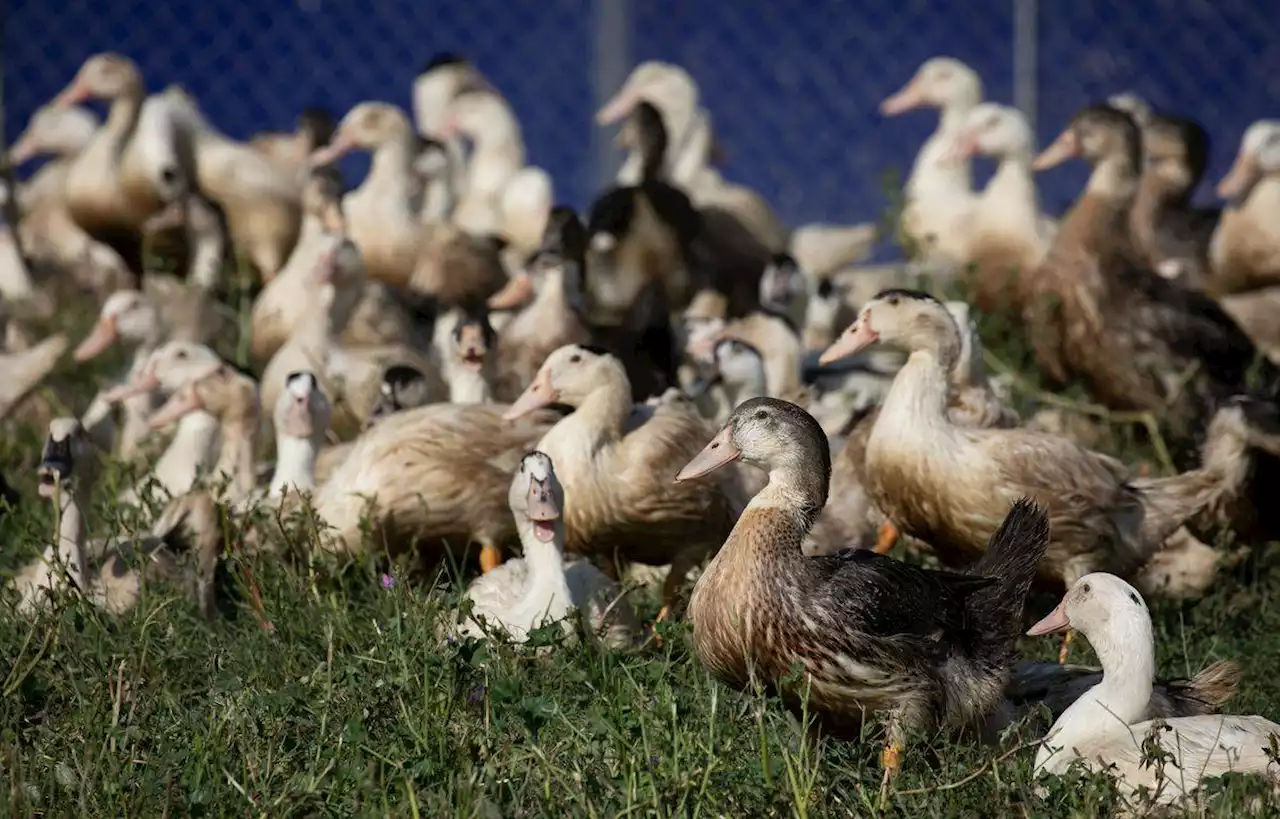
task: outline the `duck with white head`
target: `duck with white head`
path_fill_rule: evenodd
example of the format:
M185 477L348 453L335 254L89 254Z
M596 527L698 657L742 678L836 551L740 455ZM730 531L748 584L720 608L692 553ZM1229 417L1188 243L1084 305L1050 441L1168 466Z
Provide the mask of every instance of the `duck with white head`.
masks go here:
M1145 787L1157 804L1173 804L1199 789L1205 778L1230 772L1263 774L1274 780L1280 778L1280 767L1268 752L1280 738L1280 725L1261 716L1201 715L1143 721L1151 698L1155 671L1154 641L1151 617L1143 598L1132 586L1112 574L1094 573L1080 577L1053 611L1027 631L1033 636L1077 629L1096 651L1104 678L1067 709L1050 730L1036 755L1034 774L1062 774L1077 762L1092 770L1111 770L1131 797ZM1144 762L1146 741L1154 737L1166 753L1172 754L1171 771Z

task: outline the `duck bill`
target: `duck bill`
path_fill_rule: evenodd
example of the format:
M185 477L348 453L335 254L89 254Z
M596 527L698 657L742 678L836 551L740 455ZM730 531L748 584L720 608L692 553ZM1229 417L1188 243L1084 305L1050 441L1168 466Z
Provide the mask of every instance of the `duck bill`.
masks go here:
M1054 142L1034 159L1031 165L1032 171L1044 171L1055 167L1079 155L1079 145L1074 130L1069 128L1062 132Z
M1241 152L1236 158L1228 173L1222 178L1216 189L1219 197L1229 200L1239 200L1246 196L1256 182L1260 175L1256 157L1252 152Z
M533 381L529 386L507 410L502 416L504 420L515 420L528 414L537 409L551 405L559 398L558 392L551 383L550 376L546 369L540 369Z
M881 102L880 109L883 116L896 116L923 106L927 103L921 86L917 80L913 79L910 83L899 91Z
M531 477L527 498L528 509L527 513L530 520L547 523L557 520L561 517L561 511L552 491L550 480L539 480Z
M179 420L187 414L201 409L201 405L194 391L190 389L185 389L175 394L150 417L149 422L150 429L161 429Z
M89 98L90 94L88 87L84 85L77 80L75 80L58 94L52 102L53 107L59 108L63 108L82 103Z
M695 479L706 475L736 460L741 456L741 452L732 442L732 424L726 424L716 436L687 464L680 471L674 479L679 482Z
M823 366L851 357L871 346L878 341L879 336L866 322L860 320L851 325L837 340L821 353L818 363Z
M526 271L517 273L509 279L503 288L489 298L487 302L489 309L498 311L511 310L521 306L532 298L534 291L531 277Z
M1028 636L1038 636L1067 631L1072 627L1065 609L1065 602L1059 604L1053 611L1026 631Z
M334 139L329 145L311 152L309 160L312 166L322 166L331 164L344 156L354 148L352 141L345 138Z
M628 92L619 92L596 113L596 124L603 126L617 122L630 114L636 104L635 96Z
M23 137L18 140L10 149L8 153L8 159L10 166L15 168L22 165L34 157L38 152L38 147L35 141L27 137Z
M105 390L99 396L108 403L116 403L134 396L150 392L159 388L160 384L154 374L149 373L141 375L128 383Z
M114 318L101 317L91 332L76 348L73 353L74 360L78 363L83 363L93 359L100 355L118 339L118 330Z
M953 142L945 157L946 162L955 163L970 159L977 153L977 138L972 132L963 132Z

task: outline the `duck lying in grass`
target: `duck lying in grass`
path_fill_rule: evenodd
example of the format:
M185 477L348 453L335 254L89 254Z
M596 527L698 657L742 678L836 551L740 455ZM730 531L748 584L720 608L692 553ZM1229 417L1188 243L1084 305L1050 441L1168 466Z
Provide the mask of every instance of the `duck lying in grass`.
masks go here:
M564 494L550 457L536 450L524 456L512 480L508 499L523 549L523 557L509 560L473 581L466 593L474 604L471 615L461 631L478 637L487 633L481 624L505 630L512 640L523 643L530 631L542 625L562 620L575 610L583 614L590 632L603 628L606 643L615 646L629 644L639 624L619 585L584 559L564 560Z
M1000 705L1013 660L1024 600L1049 538L1047 515L1028 501L1016 501L971 574L929 570L860 549L806 558L800 545L827 501L831 469L827 439L817 421L797 406L772 398L755 398L740 405L712 441L677 475L677 481L695 480L738 459L769 472L769 482L749 503L727 540L697 582L690 605L696 655L717 679L736 688L749 688L755 679L779 691L793 708L805 699L822 727L838 735L854 731L867 711L887 711L890 715L889 743L883 756L887 776L898 769L907 730L979 725ZM787 684L795 663L805 672L801 685Z
M1027 632L1034 636L1078 628L1093 647L1103 667L1103 678L1060 716L1035 755L1035 774L1062 774L1077 762L1091 770L1111 770L1127 793L1137 797L1139 788L1147 788L1153 803L1172 804L1199 789L1204 778L1229 773L1261 773L1280 781L1280 765L1272 754L1280 737L1280 725L1260 716L1202 715L1143 721L1151 695L1155 664L1152 622L1144 600L1132 586L1112 574L1093 573L1079 579L1055 609ZM1148 743L1154 739L1166 755L1162 764L1147 765Z

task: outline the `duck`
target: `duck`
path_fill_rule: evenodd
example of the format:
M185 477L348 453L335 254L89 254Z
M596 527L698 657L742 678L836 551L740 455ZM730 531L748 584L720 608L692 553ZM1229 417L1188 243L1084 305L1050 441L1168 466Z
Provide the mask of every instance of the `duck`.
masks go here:
M230 138L209 123L191 97L181 88L171 86L160 95L176 115L190 138L194 155L196 179L200 192L218 205L225 216L228 232L232 242L256 271L263 282L268 282L278 274L297 240L301 222L301 197L302 177L295 164L277 162L250 145Z
M948 267L962 262L967 252L967 236L962 229L973 203L971 163L967 160L951 161L954 140L972 109L982 101L982 82L976 71L958 59L946 56L937 56L923 62L906 86L881 102L880 112L892 118L922 107L937 107L940 111L939 125L917 154L904 189L905 202L900 219L900 231L907 242L908 255Z
M1138 125L1141 131L1143 167L1129 217L1129 225L1140 261L1149 269L1189 287L1202 290L1209 287L1208 248L1222 212L1220 208L1193 207L1189 200L1203 177L1209 158L1209 137L1204 127L1193 119L1164 113L1149 112Z
M493 86L471 61L453 52L439 52L428 59L412 85L412 106L414 121L419 133L439 151L443 173L439 175L432 174L432 179L424 196L424 200L443 199L449 200L448 207L433 211L427 221L436 221L447 218L452 211L454 195L465 186L466 165L464 148L459 137L446 137L444 133L450 105L454 98L463 93L475 90L493 90ZM429 216L424 206L424 217Z
M1036 753L1033 776L1061 776L1076 762L1088 769L1109 771L1128 798L1142 798L1140 788L1154 804L1172 805L1199 791L1207 778L1230 773L1258 773L1273 781L1280 780L1280 768L1270 751L1280 737L1280 725L1264 717L1211 714L1144 720L1156 667L1151 616L1140 593L1119 577L1099 572L1079 577L1054 610L1028 630L1028 635L1036 636L1074 629L1084 635L1094 649L1103 668L1103 679L1077 700L1056 721ZM1154 741L1167 755L1163 764L1153 765L1146 761L1148 741Z
M436 349L442 350L441 369L449 390L448 401L457 404L483 404L493 400L493 384L496 378L496 356L497 334L490 323L487 313L468 314L456 308L440 318L437 324L438 332L442 329L447 337L440 339Z
M535 450L525 455L513 475L507 499L519 533L523 557L509 560L470 583L465 594L472 604L470 615L463 625L462 633L484 638L494 626L500 628L514 642L524 642L531 630L560 620L569 631L572 624L565 618L577 611L584 619L588 633L603 633L605 644L615 648L629 644L638 632L639 622L621 586L585 559L566 560L564 552L565 526L563 518L564 494L550 456Z
M568 344L549 355L530 385L502 415L512 421L557 403L575 409L542 436L535 448L552 458L565 491L566 551L611 562L619 559L653 565L672 565L662 589L662 617L673 616L685 577L723 541L741 507L741 487L731 480L674 485L668 479L671 469L688 460L706 437L707 427L688 401L661 402L637 415L627 374L620 360L599 347ZM617 577L618 565L609 574Z
M1141 158L1140 133L1131 116L1104 104L1082 108L1058 138L1035 159L1032 169L1044 171L1078 155L1094 165L1086 189L1064 218L1049 255L1033 275L1022 320L1038 363L1051 380L1062 384L1078 377L1102 405L1120 411L1148 411L1158 414L1175 463L1181 470L1192 466L1215 405L1247 390L1246 376L1255 363L1256 349L1241 328L1207 295L1176 285L1138 262L1126 222L1137 188ZM1280 371L1263 359L1258 373L1262 394L1275 391Z
M383 102L363 102L351 109L341 120L330 144L313 152L310 159L312 165L329 165L354 150L365 150L373 154L370 170L361 184L343 197L341 208L346 234L364 256L368 275L375 280L398 287L407 287L412 276L421 244L421 226L417 216L422 192L413 165L417 149L417 140L407 115L397 107Z
M101 124L92 112L80 106L58 107L44 104L33 113L25 129L9 150L8 158L12 167L18 168L39 155L50 157L17 192L16 203L20 216L16 236L34 268L70 272L77 282L97 292L110 291L125 285L133 279L123 259L109 246L92 238L73 218L68 208L65 181L73 160L92 142Z
M1015 108L992 103L980 103L970 110L956 136L954 155L958 160L967 161L978 154L998 161L996 172L981 193L974 197L967 220L968 246L964 258L969 287L967 301L983 313L995 314L1007 311L1017 317L1022 309L1023 278L1036 270L1047 254L1056 231L1056 225L1041 213L1031 165L1034 146L1034 135L1025 116Z
M309 173L309 159L312 152L329 144L332 138L336 124L332 112L324 106L308 106L297 115L294 132L267 132L258 134L250 139L248 145L299 176Z
M498 367L504 378L524 389L532 380L542 362L551 352L567 344L590 342L591 333L584 316L583 285L586 237L585 228L576 212L570 206L558 205L551 210L539 249L524 267L514 272L503 289L488 299L487 306L490 311L517 311L498 332Z
M313 492L317 486L316 464L318 455L325 445L325 436L331 422L332 409L314 373L303 370L289 374L286 379L286 389L282 392L273 408L273 421L276 432L276 461L267 492L267 499L278 501L291 493Z
M209 472L214 481L226 481L225 499L229 504L242 506L253 497L257 482L256 455L260 405L257 382L223 362L219 362L205 374L186 383L152 414L148 422L152 429L160 429L180 421L184 416L196 412L206 413L217 419L221 444L218 459Z
M141 228L145 220L190 187L193 173L189 139L185 141L179 119L163 96L147 99L141 74L134 61L115 53L100 53L86 59L68 86L50 104L61 109L81 103L90 98L109 100L111 106L105 123L95 133L89 144L71 160L64 183L67 206L73 220L97 241L107 244L120 256L136 282L143 269Z
M1217 194L1229 203L1210 242L1209 258L1216 293L1236 294L1280 284L1280 231L1274 224L1274 215L1280 207L1280 120L1258 120L1246 129L1232 167L1216 186Z
M1111 457L1087 450L1067 439L1018 428L991 429L960 426L947 415L948 373L960 351L960 331L950 313L933 297L917 291L888 290L865 304L854 324L822 355L825 362L855 353L878 342L906 349L909 358L897 375L866 444L867 487L877 507L900 529L931 545L942 563L961 566L976 559L1012 501L1027 495L1045 505L1053 525L1052 541L1038 571L1044 581L1069 586L1086 573L1105 569L1133 577L1185 523L1235 498L1242 488L1241 451L1253 438L1243 404L1227 404L1214 415L1200 469L1164 478L1135 479L1125 465Z
M73 358L79 365L92 361L119 342L133 345L131 363L114 386L128 384L140 374L150 356L166 339L166 331L154 302L142 290L119 290L105 300L92 330L74 349ZM94 431L94 438L108 449L114 444L116 456L123 460L130 460L137 454L139 445L148 432L146 418L157 404L149 393L138 393L120 399L122 406L121 423L117 433L110 419L113 404L105 395L114 385L110 384L95 396L82 418L85 428Z
M320 548L337 555L361 555L367 542L395 557L416 543L428 555L443 555L447 549L460 560L471 543L480 545L480 568L487 573L501 564L504 550L518 541L506 499L511 474L520 460L550 428L558 413L551 411L537 412L517 421L503 419L507 404L452 404L445 401L385 415L356 438L349 451L312 496L317 518L326 522L329 531L322 535ZM367 522L372 524L372 540L366 541Z
M289 373L304 369L314 372L325 385L329 401L335 406L335 426L341 433L358 429L367 416L377 398L378 380L383 369L390 363L408 363L436 377L440 401L447 395L445 384L439 377L439 364L432 357L404 344L372 346L351 346L341 343L340 336L363 294L363 255L354 242L343 240L323 255L313 270L305 293L306 307L293 332L263 369L261 381L262 396L265 406L274 407Z
M696 177L708 158L715 162L720 155L706 111L699 106L699 91L692 77L680 66L667 62L652 60L637 64L618 91L596 113L596 124L604 126L623 121L630 117L639 104L646 103L659 112L666 129L672 136L672 150L664 157L662 175L686 189L696 184ZM631 150L618 172L615 181L620 186L636 185L640 180L647 161L639 144L627 144ZM701 156L705 145L709 157Z
M118 502L136 504L152 495L152 489L161 491L165 498L177 498L189 492L202 472L213 463L220 448L220 426L216 417L204 411L192 411L180 419L168 445L146 474L118 495ZM142 396L156 409L191 382L202 378L222 364L221 358L207 346L185 341L171 341L156 348L131 375L130 381L100 392L96 399L108 405ZM151 409L140 422L150 430ZM81 422L92 416L87 411Z
M70 345L70 339L64 334L55 332L38 343L26 348L9 352L0 352L0 420L7 418L54 370L65 351Z
M526 152L517 117L506 100L494 90L468 90L458 94L450 101L440 133L444 139L463 138L471 144L463 185L457 192L457 201L449 219L455 226L473 235L503 234L506 228L503 204L507 189L525 168ZM549 177L530 168L528 175L550 185ZM532 222L545 220L545 210L540 217L533 213ZM534 237L541 236L542 225L535 225ZM533 199L540 202L547 198L538 191Z
M43 555L19 571L12 584L19 594L18 613L31 616L53 595L62 594L69 585L97 607L115 616L135 608L146 586L157 583L176 586L195 600L202 615L209 619L216 615L215 581L223 540L217 509L199 502L173 504L158 518L148 534L134 540L90 542L87 537L87 521L93 485L93 448L82 426L76 418L57 418L50 422L38 470L40 495L53 501L58 525L56 544L47 547Z
M847 550L833 555L804 557L800 545L826 502L832 465L826 436L814 418L792 403L770 398L755 398L740 405L714 438L676 474L679 482L694 481L736 460L768 472L769 483L749 502L729 536L697 582L689 607L695 653L714 678L734 688L749 689L754 679L779 692L790 707L804 707L834 736L856 736L865 712L889 712L889 738L882 759L887 777L899 769L906 731L979 724L999 705L1015 654L1014 642L1021 627L1022 605L1049 540L1049 516L1025 498L1012 505L983 558L968 575L926 569L863 550ZM803 670L804 687L785 684L796 664Z

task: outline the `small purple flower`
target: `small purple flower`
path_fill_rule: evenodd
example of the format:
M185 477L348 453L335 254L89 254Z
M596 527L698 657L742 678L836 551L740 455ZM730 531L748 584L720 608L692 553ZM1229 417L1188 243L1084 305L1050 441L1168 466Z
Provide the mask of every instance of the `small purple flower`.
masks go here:
M392 589L396 584L396 579L392 575L383 573L381 576L381 584L384 589Z

